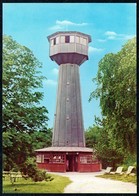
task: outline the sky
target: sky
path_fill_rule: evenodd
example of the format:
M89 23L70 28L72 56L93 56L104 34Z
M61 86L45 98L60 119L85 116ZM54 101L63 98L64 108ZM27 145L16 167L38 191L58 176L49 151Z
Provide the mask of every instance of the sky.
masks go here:
M102 118L101 117L101 109L99 105L99 100L93 99L90 103L88 100L91 92L96 89L96 84L92 80L97 74L99 61L108 53L117 53L128 40L136 36L136 3L3 3L3 34L9 35L20 44L25 46L32 50L35 56L42 64L42 75L46 76L47 80L43 80L43 88L40 90L44 93L44 97L40 104L47 108L49 112L48 116L49 118L48 127L52 128L54 124L54 115L56 108L56 97L58 81L58 74L59 66L49 58L49 43L46 37L58 31L77 31L91 35L92 41L89 45L88 53L89 57L89 60L83 63L80 67L80 79L84 125L85 131L89 126L93 126L95 122L95 116Z

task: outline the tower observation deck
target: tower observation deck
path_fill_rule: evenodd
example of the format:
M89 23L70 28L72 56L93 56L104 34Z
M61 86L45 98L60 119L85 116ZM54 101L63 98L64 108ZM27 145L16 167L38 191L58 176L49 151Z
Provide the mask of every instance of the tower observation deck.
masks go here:
M86 34L74 31L67 31L63 32L57 32L47 37L50 43L50 50L49 54L51 59L56 62L59 66L59 77L57 95L56 113L55 114L54 126L52 144L53 147L85 147L84 127L83 123L83 119L81 99L80 80L79 73L79 69L80 65L88 59L88 45L91 41L91 37Z

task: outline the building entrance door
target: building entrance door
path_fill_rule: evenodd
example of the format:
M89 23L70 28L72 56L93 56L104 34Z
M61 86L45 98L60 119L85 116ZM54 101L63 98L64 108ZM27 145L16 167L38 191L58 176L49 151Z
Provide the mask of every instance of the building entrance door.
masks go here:
M77 159L78 161L77 156L78 155L66 155L66 170L67 172L71 172L78 171L78 166Z

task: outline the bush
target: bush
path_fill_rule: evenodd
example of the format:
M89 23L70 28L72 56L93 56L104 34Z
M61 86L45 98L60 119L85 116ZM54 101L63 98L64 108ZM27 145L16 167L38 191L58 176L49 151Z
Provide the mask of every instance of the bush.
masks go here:
M42 180L48 181L52 180L51 176L49 176L47 175L45 170L41 170L37 168L36 162L34 158L28 158L24 165L22 165L21 171L22 171L24 175L28 175L28 177L32 178L32 180L36 182L39 181L44 181Z

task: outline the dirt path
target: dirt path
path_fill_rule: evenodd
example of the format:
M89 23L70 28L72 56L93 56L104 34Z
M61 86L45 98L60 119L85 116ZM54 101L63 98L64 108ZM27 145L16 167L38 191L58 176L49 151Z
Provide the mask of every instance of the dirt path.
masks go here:
M56 174L69 177L71 179L72 183L70 184L65 188L64 193L137 193L137 187L135 184L131 183L124 182L112 180L110 179L105 179L97 177L94 176L104 173L104 171L101 172L83 173L72 172L62 173L56 173Z

